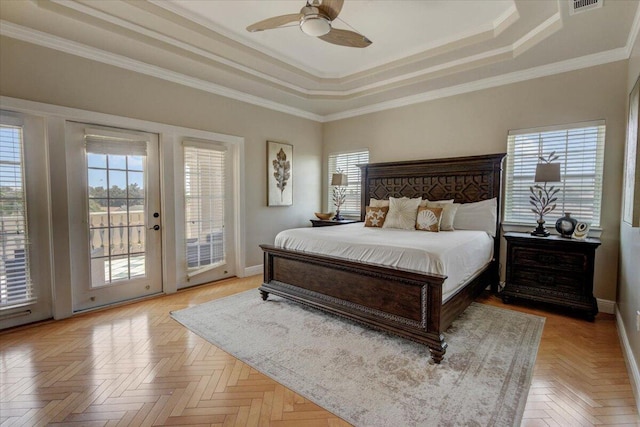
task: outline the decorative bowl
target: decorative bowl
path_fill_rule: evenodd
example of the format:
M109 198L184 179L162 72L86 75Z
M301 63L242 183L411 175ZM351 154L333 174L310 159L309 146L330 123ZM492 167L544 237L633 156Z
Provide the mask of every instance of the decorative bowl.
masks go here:
M321 213L317 212L316 211L315 216L321 220L328 220L332 217L333 213L332 212L326 213Z

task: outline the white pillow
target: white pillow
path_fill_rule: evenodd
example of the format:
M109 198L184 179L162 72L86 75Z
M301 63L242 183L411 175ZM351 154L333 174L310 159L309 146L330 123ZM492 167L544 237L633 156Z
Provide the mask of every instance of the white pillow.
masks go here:
M456 212L453 225L455 229L462 230L478 230L485 231L494 238L496 235L497 209L497 199L494 198L486 200L472 203L466 203L460 204Z
M406 197L400 198L389 197L389 210L382 228L394 228L411 230L415 229L418 207L422 200L421 198L416 198L410 199Z
M427 207L429 203L453 203L455 199L445 200L431 201L427 199L423 199L421 203L420 202L420 207Z
M431 200L423 199L427 202L436 203L448 203L446 204L454 203L454 199L442 200Z
M390 203L389 200L383 200L373 199L374 198L370 199L369 204L370 207L389 207Z
M457 211L460 204L454 203L453 204L453 200L449 201L443 201L433 202L429 201L426 205L428 207L439 208L443 208L440 226L440 230L445 231L451 231L455 230L454 225L454 220Z

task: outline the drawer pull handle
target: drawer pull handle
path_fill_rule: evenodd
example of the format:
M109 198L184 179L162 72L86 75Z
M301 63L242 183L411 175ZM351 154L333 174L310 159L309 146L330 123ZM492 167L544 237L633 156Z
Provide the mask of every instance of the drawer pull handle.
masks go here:
M553 285L554 281L555 281L555 277L551 276L543 275L538 275L538 282L543 285L547 285L548 286Z
M549 265L550 264L558 264L558 260L556 256L547 254L538 254L537 257L538 261L541 263Z

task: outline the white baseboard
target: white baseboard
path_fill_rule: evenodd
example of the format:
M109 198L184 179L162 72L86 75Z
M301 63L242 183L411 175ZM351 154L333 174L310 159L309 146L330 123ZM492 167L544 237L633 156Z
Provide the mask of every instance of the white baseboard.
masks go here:
M600 312L610 314L614 314L615 312L615 301L607 300L596 298L599 313Z
M621 316L618 310L616 310L616 316L618 332L621 343L624 356L629 371L632 388L634 392L638 412L640 412L640 371L637 363L628 341L625 327Z
M244 268L244 276L242 277L246 277L261 274L263 273L263 265L261 264L262 265L257 265L249 267Z

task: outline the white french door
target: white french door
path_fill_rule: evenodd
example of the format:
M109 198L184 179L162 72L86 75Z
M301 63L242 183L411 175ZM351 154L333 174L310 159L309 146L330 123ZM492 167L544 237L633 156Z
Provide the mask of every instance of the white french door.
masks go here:
M156 134L68 122L66 131L69 154L76 159L69 171L70 201L70 220L72 224L72 253L73 311L81 311L162 292L161 261L161 227L158 138Z

